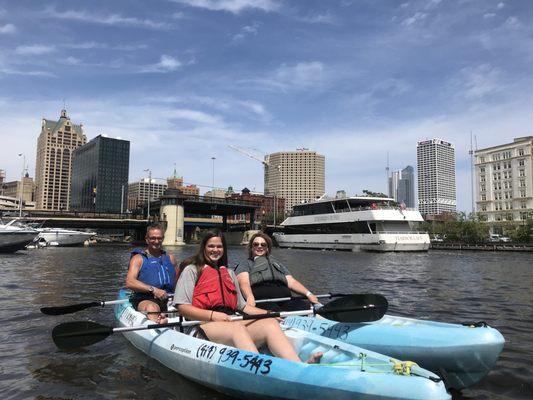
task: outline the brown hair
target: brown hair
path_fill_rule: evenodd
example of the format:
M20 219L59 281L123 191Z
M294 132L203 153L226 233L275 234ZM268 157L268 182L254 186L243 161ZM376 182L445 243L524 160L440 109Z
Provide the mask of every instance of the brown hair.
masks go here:
M271 253L272 247L273 246L271 238L265 233L263 232L259 232L252 235L252 236L249 241L248 246L248 257L251 261L253 258L253 241L258 237L259 237L265 240L267 244L267 255Z

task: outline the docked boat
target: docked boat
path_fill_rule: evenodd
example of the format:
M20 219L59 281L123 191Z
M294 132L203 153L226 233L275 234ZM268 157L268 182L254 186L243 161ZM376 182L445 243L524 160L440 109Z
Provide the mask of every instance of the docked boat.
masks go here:
M428 233L419 231L416 226L424 220L418 210L397 206L393 198L370 197L326 198L309 203L294 205L292 215L282 222L283 231L272 234L280 247L289 248L303 248L361 251L427 251L431 242Z
M37 228L39 235L36 241L44 241L47 245L60 246L76 246L81 245L92 237L97 234L94 232L85 232L73 230L64 229L60 228Z
M278 358L268 354L258 354L192 337L170 328L124 331L125 337L137 348L179 374L187 378L226 394L242 398L267 398L300 399L325 398L348 399L358 398L371 399L450 399L442 380L434 374L408 362L404 362L367 350L291 327L285 327L285 333L303 360L315 352L322 351L324 355L319 364L299 363ZM153 324L145 315L134 310L128 302L115 305L115 316L119 325L124 327ZM118 299L127 299L127 292L121 291Z
M39 231L19 223L17 220L12 220L5 224L0 221L0 252L14 252L23 249L37 237Z
M493 368L503 348L505 340L499 331L482 323L474 324L468 326L415 319L386 315L378 321L361 323L341 323L325 319L294 316L284 319L283 326L293 327L380 353L396 358L412 360L421 366L442 376L449 388L462 389L478 382Z

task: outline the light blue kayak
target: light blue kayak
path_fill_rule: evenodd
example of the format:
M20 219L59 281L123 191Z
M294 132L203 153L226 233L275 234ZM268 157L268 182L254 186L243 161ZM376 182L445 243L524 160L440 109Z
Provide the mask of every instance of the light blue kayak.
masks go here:
M124 331L124 336L138 349L183 376L220 392L244 399L271 398L311 400L319 398L352 399L393 399L428 400L451 399L442 380L434 374L419 367L374 352L298 329L285 327L285 332L302 359L307 359L313 352L322 351L324 355L320 364L307 364L280 359L269 354L258 354L192 337L170 328ZM148 322L145 315L134 310L128 302L115 305L115 315L119 326L135 326L153 324ZM127 297L126 292L120 291L119 300Z
M283 325L303 330L400 359L414 361L422 367L438 374L443 378L448 388L461 389L475 384L488 374L495 364L503 348L505 340L499 331L487 326L467 326L386 315L380 321L364 323L339 323L325 319L294 316L284 320Z

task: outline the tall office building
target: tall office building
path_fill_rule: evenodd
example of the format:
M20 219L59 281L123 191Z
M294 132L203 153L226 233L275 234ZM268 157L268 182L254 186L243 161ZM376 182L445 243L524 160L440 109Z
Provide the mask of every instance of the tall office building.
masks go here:
M126 140L99 135L73 152L72 171L71 211L85 211L117 213L126 210L129 167L129 158L130 142Z
M85 144L86 140L82 125L72 124L64 108L58 121L43 119L41 132L38 138L37 148L35 180L36 186L36 202L37 209L50 210L65 210L69 208L70 200L72 154L75 149Z
M419 210L422 215L437 215L446 212L456 212L456 206L455 161L455 152L454 145L445 141L438 139L432 139L418 142L417 147L418 179L418 198Z
M264 186L265 194L278 197L285 199L285 212L290 212L293 205L311 201L325 194L325 157L307 149L298 149L295 151L273 153L265 156Z
M391 177L389 177L389 197L394 198L399 204L403 203L406 207L415 208L414 169L412 166L408 166L402 170L393 171Z
M159 199L164 193L167 188L167 183L156 183L155 179L144 178L139 181L128 184L128 200L127 202L129 210L134 210L140 206L147 204L149 198L153 201Z
M500 221L524 220L533 216L533 136L515 138L513 142L499 145L475 151L475 174L477 186L476 205L477 212L483 220L491 222Z

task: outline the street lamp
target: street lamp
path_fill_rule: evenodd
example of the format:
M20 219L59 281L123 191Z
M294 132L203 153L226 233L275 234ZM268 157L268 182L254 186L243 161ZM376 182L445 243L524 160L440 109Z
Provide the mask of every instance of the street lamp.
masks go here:
M215 162L216 158L215 157L211 157L212 161L212 187L213 193L214 195L215 183Z
M23 191L24 187L23 185L24 179L24 175L26 163L25 153L19 153L18 155L19 157L23 157L23 165L21 175L20 187L19 202L19 218L23 217L22 216Z
M150 217L150 210L151 192L151 173L152 173L151 169L145 169L144 172L148 172L148 180L149 178L148 187L148 197L147 214L147 218L149 221Z

